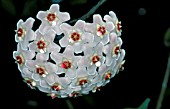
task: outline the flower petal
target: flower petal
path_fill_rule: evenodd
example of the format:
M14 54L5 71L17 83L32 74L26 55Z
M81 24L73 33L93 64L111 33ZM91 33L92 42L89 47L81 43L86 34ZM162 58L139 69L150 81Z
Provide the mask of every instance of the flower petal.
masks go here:
M43 34L44 34L50 30L50 27L48 23L46 22L42 22L40 26L39 27L39 31Z
M41 79L39 74L35 73L32 74L32 79L34 79L36 81L40 81Z
M50 56L51 56L51 57L56 63L57 64L61 63L62 61L63 55L57 52L52 52Z
M103 45L107 44L109 41L109 36L110 35L106 34L101 42L102 42Z
M84 30L85 22L86 21L80 20L79 20L75 23L74 28L76 28L82 31Z
M33 26L33 22L34 24L35 19L31 17L29 17L25 22L23 26L25 27L27 31L31 29Z
M57 35L61 35L63 31L61 29L59 25L61 24L55 24L57 25L53 26L53 30L55 31Z
M63 38L59 40L59 43L61 47L65 47L68 46L69 42L68 40L69 40L68 36L64 36Z
M85 32L84 35L83 33L81 37L84 42L87 43L87 42L90 43L94 41L94 37L93 34Z
M57 12L58 14L59 10L59 5L57 4L53 4L49 7L51 8L49 9L52 13Z
M45 41L50 42L54 41L55 35L56 37L56 32L54 30L50 29L49 31L44 34L46 35L43 35L45 40Z
M31 60L26 60L25 66L26 65L29 69L33 69L34 70L36 63L35 61Z
M88 68L88 74L90 75L94 75L96 72L96 68L98 68L94 65L93 65L89 67Z
M85 31L87 32L94 33L95 32L97 28L94 24L90 23L85 23Z
M81 66L85 67L89 65L89 61L87 61L88 59L85 55L83 58L82 56L78 62L77 60L78 67L83 67Z
M49 56L48 54L41 53L37 53L36 57L36 61L39 62L43 63L44 62L48 60Z
M76 43L72 46L74 47L74 52L77 53L81 53L82 51L82 44L78 43Z
M22 52L24 57L24 58L28 60L32 59L35 55L35 52L28 51L24 51Z
M84 77L88 76L87 71L85 67L79 67L77 70L77 78Z
M28 68L24 67L23 70L22 75L23 73L25 78L26 77L31 78L32 74L32 73Z
M95 14L97 15L93 15L93 21L96 25L97 24L103 25L103 21L101 15L99 14Z
M24 22L21 18L17 23L17 30Z
M114 22L106 22L105 28L106 26L106 28L109 32L112 31L115 27L113 23Z
M63 22L70 20L70 16L68 12L59 12L58 15L59 19Z
M47 75L45 79L46 81L50 86L54 84L54 83L59 81L59 77L54 73L50 73L52 74Z
M29 30L31 31L27 31L26 36L26 40L29 41L35 40L35 34L33 30Z
M50 52L55 52L53 51L59 52L61 48L61 47L56 44L52 42L51 41L50 45L48 45L47 51Z
M39 11L37 15L36 14L37 19L41 20L42 22L44 19L47 15L48 14L44 11Z
M72 46L68 45L65 49L64 53L63 53L66 58L71 59L72 59L72 58L74 55L74 50Z
M77 76L76 71L75 73L75 69L68 69L66 73L66 75L72 79L76 78Z
M70 34L72 30L72 26L70 26L70 25L66 23L62 23L60 26L61 30L63 31L65 35L69 35L69 32Z
M37 46L35 42L30 42L32 43L28 44L29 50L32 51L37 51Z
M44 87L45 88L49 88L49 87L48 83L44 80L41 80L40 82L40 86Z
M58 66L52 63L48 62L45 64L45 67L48 73L54 73L58 70Z
M51 92L49 88L45 88L40 86L37 86L40 91L46 93L50 93Z

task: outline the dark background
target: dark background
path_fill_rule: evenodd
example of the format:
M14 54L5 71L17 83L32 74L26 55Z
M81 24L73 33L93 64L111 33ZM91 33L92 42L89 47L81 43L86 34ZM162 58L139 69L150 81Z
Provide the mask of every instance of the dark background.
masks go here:
M122 0L117 1L113 0L107 0L103 5L98 8L94 14L100 14L103 16L111 10L115 12L118 18L122 23L122 36L123 44L122 48L124 48L126 52L125 60L126 60L125 66L125 70L121 72L113 78L109 84L102 88L100 92L94 93L80 97L76 98L70 98L71 101L76 109L96 109L102 107L105 109L122 109L126 107L138 107L147 98L151 99L148 109L155 109L157 102L166 68L168 55L168 49L164 45L163 41L166 30L170 27L170 7L168 7L166 2L155 2L149 3L145 1L130 2L126 2ZM29 16L35 18L35 23L33 29L36 30L41 22L35 17L39 10L45 11L50 8L51 2L50 0L5 0L9 2L4 4L4 0L1 0L1 14L0 18L1 24L1 59L4 61L1 61L1 68L5 70L3 70L2 74L5 74L5 77L2 76L2 87L1 87L4 92L2 94L7 100L8 104L14 103L14 107L17 109L23 108L34 109L68 109L65 100L67 99L52 99L45 94L37 90L32 90L24 83L16 64L13 58L12 54L16 49L17 45L15 41L15 34L16 24L20 18L25 21ZM82 3L76 4L71 0L64 0L58 4L60 4L60 10L63 12L69 12L72 19L79 18L90 10L99 0L80 0L86 2ZM163 101L162 108L160 109L170 109L168 102L170 99L170 95L166 94ZM139 11L142 7L147 13L140 14ZM92 22L92 16L85 20L88 22ZM38 103L38 105L33 106L33 103L29 104L30 101ZM168 91L170 87L170 83L168 83ZM28 1L33 1L32 4ZM11 2L14 5L10 5ZM89 103L90 100L94 100Z

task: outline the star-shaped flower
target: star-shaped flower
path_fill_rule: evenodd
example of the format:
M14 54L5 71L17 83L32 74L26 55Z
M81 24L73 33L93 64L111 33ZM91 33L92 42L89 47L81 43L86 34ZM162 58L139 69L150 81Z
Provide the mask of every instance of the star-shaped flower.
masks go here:
M118 19L116 15L112 10L111 12L110 10L109 15L105 15L104 18L105 21L108 22L113 22L115 26L114 32L116 32L118 36L121 36L122 29L120 28L122 28L121 23Z
M88 32L92 32L90 33L94 34L94 43L97 44L100 42L102 42L104 45L108 43L109 41L109 33L115 29L113 28L115 28L113 23L111 22L103 22L102 17L98 14L94 15L93 16L93 23L86 23L85 28L85 30Z
M51 29L43 35L38 29L35 33L36 33L35 37L36 35L36 39L32 42L29 44L29 48L31 51L35 51L41 53L49 53L55 51L59 52L60 50L60 46L56 44L53 42L56 34L54 30Z
M28 18L25 22L21 19L18 21L17 26L17 30L15 30L16 32L15 37L15 41L21 44L21 47L26 50L28 49L29 40L30 41L31 41L35 39L34 32L32 29L33 24L35 20L34 19L30 17L31 18Z
M59 7L59 5L57 4L52 4L50 7L50 9L46 11L39 11L37 15L37 18L42 22L39 28L41 33L44 34L51 28L54 29L57 35L60 35L62 32L60 28L60 24L62 24L62 23L67 21L71 18L70 17L69 13L65 12L60 12Z
M18 43L17 46L17 51L14 51L13 53L13 57L16 61L16 62L18 65L19 72L20 70L22 73L22 70L25 65L25 61L27 60L31 60L35 55L35 53L31 51L25 50L22 49L20 43Z
M80 58L80 56L74 56L74 48L72 46L68 45L65 49L66 50L62 53L52 52L51 54L51 58L55 61L58 66L59 69L57 73L59 74L64 73L69 77L71 78L75 78L77 76L75 71L77 66L77 62Z
M65 23L61 24L61 27L60 25L62 32L63 30L64 36L62 39L61 38L59 42L62 47L65 47L69 45L72 45L74 49L75 53L79 53L82 52L82 48L83 44L87 43L91 43L94 39L93 35L89 33L85 32L84 28L85 24L85 21L79 20L74 24L76 25L72 26L68 25L70 24Z

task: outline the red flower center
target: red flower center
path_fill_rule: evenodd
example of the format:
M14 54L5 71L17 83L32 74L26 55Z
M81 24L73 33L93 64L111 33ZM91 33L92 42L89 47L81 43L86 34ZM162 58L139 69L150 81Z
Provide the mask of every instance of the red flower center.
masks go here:
M117 30L120 31L121 29L121 23L119 21L117 24Z
M56 19L56 15L53 13L49 13L47 16L47 20L51 22L55 20Z
M83 85L87 83L87 79L83 79L79 81L79 85Z
M22 63L23 65L23 60L22 56L18 56L20 55L16 56L16 59L17 63L21 65Z
M118 54L120 51L120 46L116 46L114 49L114 54L118 55Z
M93 56L92 59L92 63L94 64L100 60L100 57L98 56Z
M71 68L71 62L67 61L63 61L61 65L62 68L67 69Z
M76 32L73 32L71 35L71 39L76 42L76 41L80 40L80 34Z
M24 32L25 31L21 28L20 27L17 31L17 35L18 37L22 37L22 36Z
M37 69L36 67L36 72L40 75L46 74L45 73L45 72L43 68L39 67Z
M104 26L100 26L97 30L99 36L103 36L106 32L106 30Z
M62 87L58 84L54 84L51 88L53 89L51 90L59 91L61 88Z
M104 80L109 80L110 79L112 74L110 73L112 72L109 72L105 74Z
M46 47L46 43L43 41L41 40L37 42L38 49L44 49Z

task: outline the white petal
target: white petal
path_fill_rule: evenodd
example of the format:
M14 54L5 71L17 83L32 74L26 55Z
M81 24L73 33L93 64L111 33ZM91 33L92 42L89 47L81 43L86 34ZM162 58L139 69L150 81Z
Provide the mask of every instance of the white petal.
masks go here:
M54 30L50 29L49 31L45 33L44 37L45 41L49 42L54 41L55 35L56 37L56 32Z
M23 51L22 53L25 59L29 60L33 58L35 56L35 52L27 51Z
M69 34L72 30L72 26L70 26L70 25L66 23L62 23L60 26L61 30L63 31L65 35L69 35Z
M113 23L114 22L106 22L106 27L105 25L106 29L106 30L110 31L109 32L113 30L115 27Z
M31 17L29 17L25 22L23 26L25 27L27 31L31 29L33 26L33 22L34 24L35 19Z
M87 74L88 72L85 67L81 67L77 69L77 76L78 78L81 77L85 77L89 75Z
M103 21L101 15L97 14L95 15L93 15L93 21L94 23L102 25L103 23Z
M82 44L78 43L76 43L72 46L74 47L74 52L77 53L81 53L82 51Z
M107 22L112 22L114 20L110 17L112 16L106 15L105 15L103 19Z
M107 44L109 41L109 34L106 34L102 40L103 45Z
M98 68L94 65L93 65L89 67L88 68L88 74L90 75L94 75L96 72L96 68Z
M49 85L53 85L54 83L59 81L59 77L55 74L54 73L47 75L45 78L46 81Z
M53 51L59 52L61 48L59 48L61 47L56 44L52 42L51 41L50 45L48 45L47 51L50 52L55 52Z
M53 26L53 30L55 31L57 35L61 35L63 31L61 30L60 25L61 24L55 24L57 25Z
M74 55L74 50L72 46L68 45L65 49L64 54L63 52L64 56L65 57L69 59L73 59L72 58Z
M85 32L86 33L82 34L81 39L82 37L82 39L86 44L86 42L90 43L94 41L94 37L93 34Z
M34 70L36 63L35 61L31 60L26 60L26 61L25 65L30 69Z
M68 12L59 12L58 17L60 18L58 19L62 21L60 22L64 22L70 20L70 16Z
M80 20L79 20L75 23L74 28L76 28L82 31L84 30L85 22L86 21Z
M28 46L30 51L36 51L37 50L37 46L35 42L31 42Z
M48 62L45 64L45 67L48 73L54 73L58 70L58 66L52 63Z
M18 28L24 23L22 19L20 19L17 23L17 28Z
M22 49L27 50L28 50L28 41L26 40L22 40L24 41L20 42Z
M61 63L63 56L63 54L60 54L56 52L52 52L50 56L51 56L51 57L56 63L57 64Z
M40 81L40 75L36 73L33 73L32 75L32 79L34 79L36 81Z
M40 82L40 86L46 88L50 87L49 86L48 84L45 80L41 80Z
M85 23L85 30L88 32L92 33L96 32L97 26L91 23Z
M107 55L106 58L106 65L109 66L112 64L113 60L111 55Z
M89 65L89 62L87 57L85 55L83 58L82 56L78 62L77 60L78 67L84 66L82 67L84 67Z
M75 73L75 69L68 69L66 73L66 75L72 79L76 78L77 76L76 71Z
M45 88L40 86L37 86L40 91L46 93L50 93L51 92L49 88Z
M40 53L39 52L36 56L37 63L38 62L44 62L48 60L49 56L48 54Z
M60 81L60 82L63 87L67 87L68 85L68 83L69 85L71 81L69 77L61 77L59 81Z
M117 39L117 34L113 32L111 33L110 34L110 43L114 43Z
M69 37L68 36L64 36L63 38L59 40L59 43L61 47L64 47L68 46L69 42Z
M105 73L108 68L107 66L103 64L100 68L99 66L99 74L102 75Z
M111 48L111 44L107 44L109 45L105 45L103 49L103 52L106 54L110 53Z
M30 72L28 68L24 67L23 70L23 72L21 73L23 73L25 77L31 78L32 74L31 70Z
M27 31L26 36L26 40L29 41L35 40L35 34L33 30L29 30L31 31Z
M50 30L50 25L46 22L42 22L40 26L39 27L39 31L43 34L44 34Z
M59 10L59 5L57 4L53 4L51 5L49 10L54 13L55 12L57 12L58 14Z
M39 11L36 17L38 17L36 18L42 21L47 15L48 14L44 11Z

